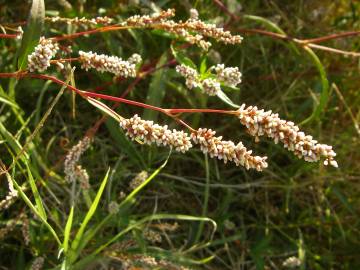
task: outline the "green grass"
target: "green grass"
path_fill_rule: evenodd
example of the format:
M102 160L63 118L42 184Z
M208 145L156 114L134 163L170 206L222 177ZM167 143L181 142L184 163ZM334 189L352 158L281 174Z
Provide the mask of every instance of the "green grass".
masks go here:
M360 166L359 141L360 101L359 58L304 47L295 42L278 39L263 35L243 33L243 29L261 29L302 39L309 39L339 32L360 29L360 4L355 1L261 1L255 0L223 1L241 19L234 21L212 1L156 1L153 6L142 0L138 5L107 1L72 1L73 8L67 10L56 1L46 1L46 16L76 17L106 15L120 21L134 14L153 12L155 8L176 8L176 19L187 19L190 6L197 7L201 19L226 24L232 33L241 33L244 37L243 44L234 46L215 42L207 54L195 46L180 48L181 43L158 31L146 30L127 30L90 35L60 43L72 46L74 53L80 50L117 55L126 59L133 53L140 53L144 60L143 65L160 69L140 79L126 98L166 108L203 108L232 109L231 105L250 104L279 113L281 117L301 125L302 129L320 142L332 145L337 153L338 169L300 160L282 147L266 139L256 143L235 117L212 114L182 114L181 118L195 128L206 127L214 129L227 140L241 141L256 154L268 156L269 168L262 172L249 171L205 156L195 147L184 155L162 148L130 141L119 127L114 113L109 110L114 103L79 97L54 83L32 78L14 79L0 78L0 167L8 172L0 174L0 202L8 194L8 180L13 183L20 194L9 207L0 211L0 265L2 269L30 269L35 257L45 258L43 269L120 269L125 260L139 261L134 265L143 269L178 269L183 266L193 269L286 269L281 265L288 257L295 256L302 261L298 269L358 269L360 244ZM179 62L194 64L202 74L219 59L228 66L238 66L243 74L243 81L238 89L224 88L224 96L209 97L196 90L187 90L183 79L175 71L174 66L161 67L174 57ZM74 62L75 69L71 75L51 67L44 73L60 78L81 89L119 97L131 86L135 79L114 81L111 75L91 70L87 72ZM66 183L63 167L65 157L72 146L89 133L100 118L107 114L112 115L96 131L90 147L82 156L80 162L90 175L90 189L84 190L79 183ZM21 45L19 40L0 38L0 73L13 72L18 69L16 57ZM0 25L26 20L31 7L21 1L6 1L0 10ZM177 129L182 128L174 120L163 114L121 103L114 111L125 117L137 114ZM320 45L359 53L360 41L356 36L327 41ZM43 33L47 37L78 32L81 28L45 22ZM143 169L150 175L135 191L129 188L130 181ZM168 264L146 268L140 261L146 256L167 260ZM143 235L147 228L159 234L163 241L154 243ZM29 220L30 244L25 244L22 229L25 218ZM119 206L116 212L107 211L113 201Z

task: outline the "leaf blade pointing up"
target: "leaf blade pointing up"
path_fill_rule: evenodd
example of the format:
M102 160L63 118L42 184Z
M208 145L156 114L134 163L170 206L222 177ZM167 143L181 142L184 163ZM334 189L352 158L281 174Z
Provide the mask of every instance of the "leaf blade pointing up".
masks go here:
M27 25L22 39L21 46L18 52L18 70L25 70L27 66L27 56L33 51L35 47L38 43L40 38L44 23L45 13L45 7L44 0L33 0L27 22Z

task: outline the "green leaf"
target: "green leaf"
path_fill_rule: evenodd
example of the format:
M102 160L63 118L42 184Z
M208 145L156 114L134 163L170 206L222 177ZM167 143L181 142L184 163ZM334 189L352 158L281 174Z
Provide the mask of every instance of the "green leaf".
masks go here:
M24 192L17 182L11 176L8 172L5 172L6 176L8 179L8 181L12 181L16 189L19 193L21 197L28 206L39 218L49 230L51 232L59 246L61 245L60 239L58 237L55 231L51 225L45 220L31 201L28 197ZM7 170L5 169L7 168L2 168L3 171Z
M85 217L77 233L73 242L72 241L71 249L74 253L70 260L70 262L74 262L80 253L81 249L78 249L79 245L80 247L83 235L88 224L95 212L99 204L100 200L101 197L106 185L109 176L110 168L109 168L101 184L94 200Z
M68 249L68 244L70 236L72 224L74 211L74 206L72 206L70 210L69 217L68 215L68 220L67 220L64 232L64 236L63 247L65 253L65 255Z
M44 23L45 13L45 7L44 0L33 0L29 15L28 17L27 24L22 40L21 46L18 52L18 70L25 70L27 66L27 56L33 51L35 47L38 43L41 35Z
M321 80L322 88L318 105L316 106L312 114L299 125L301 125L311 121L319 118L321 114L324 110L329 98L329 83L325 69L325 68L318 57L313 51L311 48L305 46L304 49L308 54L319 72Z
M165 95L165 93L166 81L169 80L169 75L164 68L160 68L167 62L168 57L167 56L167 52L165 52L161 57L156 66L157 70L154 74L151 81L148 92L146 103L150 105L161 107L163 99ZM158 112L156 111L150 110L146 110L144 113L144 119L157 121Z
M109 116L113 118L117 121L119 122L121 120L121 116L119 115L113 110L109 107L103 103L91 97L85 97L86 100L91 104L102 111L103 112Z
M196 70L197 68L197 67L190 58L186 57L182 52L178 51L173 47L175 46L171 46L171 50L173 55L177 61L178 62L181 64L183 64L192 68Z
M204 199L202 212L202 216L204 217L206 216L208 211L208 207L210 191L210 172L208 159L208 155L206 153L205 155L205 164L206 178L204 194ZM203 222L200 222L199 225L197 232L195 236L194 244L197 244L199 241L202 234L203 234L204 224Z
M123 207L123 206L128 204L129 202L133 201L133 199L136 195L139 192L158 174L166 165L171 154L171 151L170 151L168 156L164 163L156 170L143 182L138 186L123 200L119 206L119 208Z
M8 105L14 108L15 109L19 109L19 106L15 103L11 101L8 97L4 96L2 96L1 92L0 94L0 103L3 103Z
M174 220L193 221L206 222L210 223L213 227L213 229L210 236L210 239L206 245L207 246L211 241L212 240L217 228L217 226L216 222L212 219L205 217L200 217L192 216L177 214L155 214L153 215L147 216L135 222L128 226L128 227L117 234L106 243L97 249L91 254L88 256L93 256L99 253L100 252L109 245L130 231L140 226L145 223L147 223L153 220L162 220L169 219Z
M217 96L224 102L230 106L235 108L239 108L240 106L232 102L232 101L221 89L219 92L218 90Z
M207 69L207 58L208 57L204 56L201 62L200 67L200 74L202 74L206 73Z
M43 203L38 190L35 182L33 177L29 166L27 162L26 165L26 166L28 174L28 178L32 192L33 193L37 209L39 212L39 213L44 220L47 220L47 216L44 208Z
M6 128L3 124L4 123L0 122L0 134L6 141L10 146L15 153L16 155L20 154L23 148L21 144L19 142ZM28 152L24 151L24 155L20 157L21 159L24 163L24 165L29 158Z

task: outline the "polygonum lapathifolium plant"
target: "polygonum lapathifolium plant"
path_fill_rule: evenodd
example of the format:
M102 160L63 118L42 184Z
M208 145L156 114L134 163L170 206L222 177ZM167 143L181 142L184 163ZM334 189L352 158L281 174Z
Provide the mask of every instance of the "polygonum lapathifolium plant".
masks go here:
M167 146L183 153L189 150L194 144L200 146L201 151L226 162L230 161L239 166L260 171L267 167L266 157L253 156L252 151L247 149L242 142L236 143L222 140L222 136L216 138L215 131L206 128L194 129L178 118L170 111L145 104L124 99L113 98L113 100L160 111L172 117L190 130L190 135L181 130L169 129L167 125L163 126L147 120L142 119L136 115L128 119L124 118L119 115L120 127L124 129L128 137L134 140L141 139L147 144L154 144L158 146ZM249 134L257 138L263 136L273 139L275 143L281 142L285 148L294 153L297 157L309 162L319 161L323 156L325 165L331 165L337 168L337 163L334 159L336 155L331 146L319 143L310 136L301 131L293 122L280 119L278 114L259 109L255 106L247 107L243 104L237 111L222 112L236 116L240 119L240 123L245 126ZM191 10L191 16L186 22L169 19L175 16L175 11L171 9L150 15L136 15L113 27L107 26L106 31L114 30L145 28L160 29L175 35L186 42L197 45L206 51L211 44L207 37L226 44L239 44L243 38L232 34L213 24L205 23L199 19L196 10ZM195 68L180 62L175 68L176 72L185 78L186 87L191 90L199 87L205 95L216 96L221 90L221 86L235 87L241 83L242 75L238 67L226 67L223 63L212 66L204 73L199 73ZM135 77L139 75L138 70L142 57L136 52L126 60L116 56L78 50L77 57L70 60L79 62L81 67L87 71L91 69L101 72L107 72L123 78ZM58 42L66 38L61 36L48 39L41 38L39 44L28 58L28 71L34 71L43 72L49 67L51 62L56 63L66 62L66 59L51 60L60 48ZM98 22L109 24L110 20L89 19L68 20L57 18L52 22L61 22L90 25ZM84 91L76 90L80 95L112 99L108 96L84 93ZM177 109L177 113L182 111Z
M134 231L135 238L145 243L164 244L164 237L149 225L153 219L166 219L170 217L155 214L140 220L139 216L128 218L128 206L136 201L138 192L154 178L167 163L168 159L152 174L149 165L153 160L163 158L163 151L149 151L149 158L139 155L137 144L165 149L186 161L199 153L204 154L204 167L210 179L208 157L226 164L229 169L239 171L235 166L248 170L265 171L273 160L265 155L271 152L259 154L243 140L236 139L228 130L229 126L216 125L216 131L207 124L199 124L206 117L200 118L205 114L211 114L213 122L225 123L225 117L239 124L235 128L246 130L244 135L258 142L265 137L280 145L298 158L308 162L321 162L325 165L338 167L335 152L330 145L323 144L301 130L294 122L283 119L275 112L244 104L241 100L237 106L224 92L239 93L245 70L233 58L228 61L213 61L209 51L220 47L233 48L241 43L243 38L207 20L201 20L197 9L186 11L191 15L182 20L176 19L174 8L145 15L135 15L125 18L107 16L91 18L82 17L66 18L57 16L44 18L44 22L47 27L37 38L33 50L26 53L27 65L23 63L17 72L0 73L1 78L45 80L62 86L61 94L64 89L68 89L105 113L82 137L79 141L61 144L65 153L60 163L63 177L49 170L51 175L64 187L69 195L71 205L77 201L80 193L84 196L88 212L82 222L77 216L78 206L72 208L65 228L61 234L68 234L63 241L52 231L66 258L66 264L72 265L91 249L82 249L88 245L92 245L89 235L97 235L98 229L109 225L115 233L123 225L112 221L123 215L127 227L115 236L96 244L95 252L90 255L95 257L100 252L113 256L108 248L119 239L117 250L122 262L130 267L141 265L156 267L170 266L181 270L165 260L161 261L150 256L122 254L123 249L139 247L138 243L130 237L122 239L129 231ZM113 196L105 189L108 179L116 177L116 172L109 170L101 183L97 193L93 189L97 184L88 172L89 168L101 170L110 163L108 157L117 146L109 144L109 133L121 134L121 153L127 153L116 163L128 180L127 184ZM7 210L21 196L30 206L33 198L24 197L24 192L32 191L37 205L31 208L49 229L49 223L58 218L49 217L40 213L43 208L36 187L29 176L30 188L27 183L19 187L11 180L12 175L5 173L8 178L8 191L0 203L0 209ZM116 120L116 126L109 126L105 132L110 154L100 155L107 150L97 150L98 130L109 116ZM102 221L86 232L85 228L94 214L103 192L107 194L107 211L96 218ZM18 25L4 28L16 34L3 34L20 40L23 35L22 28ZM71 245L64 244L67 237L74 236L70 232L71 221L80 225ZM174 108L185 101L174 98L172 88L187 99L190 108ZM79 164L84 155L84 163L91 154L96 156L96 168ZM24 239L27 245L31 245L34 237L30 237L33 223L23 222L28 233ZM71 115L74 119L83 112L73 98ZM234 108L230 110L210 108L219 101L223 101ZM133 175L127 166L127 159L136 164L138 175ZM202 222L213 222L209 219L185 216L184 220ZM48 82L42 90L37 106L39 113L47 87ZM14 138L13 146L19 147L22 135L20 131ZM148 116L148 110L163 114L164 118ZM67 138L75 128L69 128L65 125L63 131ZM35 260L34 265L43 263L41 254L35 253L40 262ZM234 230L236 223L229 223L226 230ZM201 114L198 118L189 118L184 114ZM70 115L58 114L61 121ZM112 106L104 104L103 100L114 102ZM211 182L206 182L206 194ZM61 194L60 199L54 199L59 201L67 195ZM276 36L285 40L290 37ZM145 39L146 47L140 46ZM126 87L125 91L119 93L122 87ZM88 85L90 90L81 90ZM137 109L146 109L144 114ZM66 265L61 269L72 269ZM205 194L204 206L208 199ZM0 147L4 140L1 136ZM46 162L40 166L46 168ZM147 79L151 76L151 84ZM44 122L40 121L40 129Z

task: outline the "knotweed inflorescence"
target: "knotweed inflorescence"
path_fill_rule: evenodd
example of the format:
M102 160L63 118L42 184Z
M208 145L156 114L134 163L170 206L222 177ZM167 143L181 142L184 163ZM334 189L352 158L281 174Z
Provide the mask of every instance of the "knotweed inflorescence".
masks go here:
M267 167L267 157L253 156L252 151L247 149L242 142L223 141L221 136L217 137L215 131L205 128L193 129L186 124L184 125L191 130L191 135L181 130L169 129L167 125L162 126L151 121L141 119L137 114L128 119L118 116L119 125L132 140L140 140L147 144L153 144L170 147L179 152L186 153L195 144L200 146L201 151L221 160L243 166L247 169L254 169L261 171ZM255 137L266 136L273 139L275 143L282 142L285 148L293 152L298 157L310 162L317 161L324 157L324 164L337 167L337 163L334 159L336 155L331 146L320 144L309 135L305 135L294 123L280 119L278 115L268 111L260 110L256 107L243 105L237 110L230 113L237 116L250 134ZM234 35L213 24L206 23L200 20L198 12L194 9L190 10L190 18L185 21L175 21L171 19L175 14L175 10L169 9L150 15L137 15L130 17L120 24L114 25L114 29L145 28L160 29L183 39L190 44L196 44L206 51L211 44L206 38L211 38L226 44L237 44L241 42L242 36ZM202 92L210 96L218 95L222 91L221 86L236 87L242 81L242 75L238 67L227 67L223 64L218 64L200 72L194 66L182 63L176 66L175 70L185 78L185 84L188 89L200 88ZM126 60L116 56L86 52L80 50L76 59L84 70L94 69L100 72L109 72L118 77L128 78L137 76L137 68L142 61L141 55L135 53ZM55 40L42 37L34 52L28 56L28 70L43 72L50 66L50 61L59 49L59 45ZM81 155L89 145L89 141L85 140L74 147L69 153L65 161L65 169L66 179L71 181L77 178L84 179L80 182L87 183L88 176L85 169L76 164ZM55 22L65 22L69 24L82 24L86 25L109 24L113 21L108 17L91 19L82 18L66 19L56 17L48 20ZM171 116L176 117L162 108L157 109ZM136 106L148 107L147 105L136 102ZM177 118L180 123L185 123ZM132 104L130 101L123 102Z
M293 152L298 158L302 158L306 161L311 162L319 161L321 156L325 157L324 166L329 164L335 167L339 167L334 158L336 154L332 149L332 147L325 144L320 144L309 135L305 135L293 122L280 119L278 114L275 114L270 111L259 110L256 106L251 106L247 107L244 103L237 112L240 122L247 127L247 131L254 136L266 136L273 139L275 143L282 142L285 148Z
M46 70L50 65L50 61L52 57L54 57L57 52L59 49L58 43L53 41L49 39L45 39L44 37L41 37L39 43L35 48L34 52L28 56L28 69L30 72L37 71L42 72Z
M205 93L210 96L213 96L217 94L221 91L221 84L223 84L232 87L236 87L241 81L242 74L237 67L225 67L224 64L218 64L217 66L213 66L209 68L209 76L212 76L207 78L203 78L195 69L186 65L183 64L176 66L176 71L182 75L186 80L186 86L191 89L198 87ZM216 74L212 74L211 71L215 71Z
M133 140L138 139L143 140L147 144L152 144L154 143L159 146L168 146L175 149L176 151L184 153L189 150L192 146L190 141L190 137L187 133L173 129L173 130L168 129L168 126L163 126L156 124L152 121L142 120L138 115L134 115L131 119L125 119L125 118L120 121L120 126L125 130L127 135Z
M126 78L129 77L136 77L136 65L141 62L142 59L140 55L134 54L126 61L119 57L115 56L109 56L102 54L98 55L97 53L89 52L79 51L79 62L81 63L81 67L87 71L91 68L93 68L100 72L107 72L115 74L117 76Z
M81 184L82 187L86 189L89 188L89 177L87 171L83 169L81 165L77 165L82 155L89 147L91 143L91 139L87 136L86 136L81 140L77 143L77 144L73 146L66 156L64 163L64 165L65 179L69 182L73 182L77 180L78 179Z

